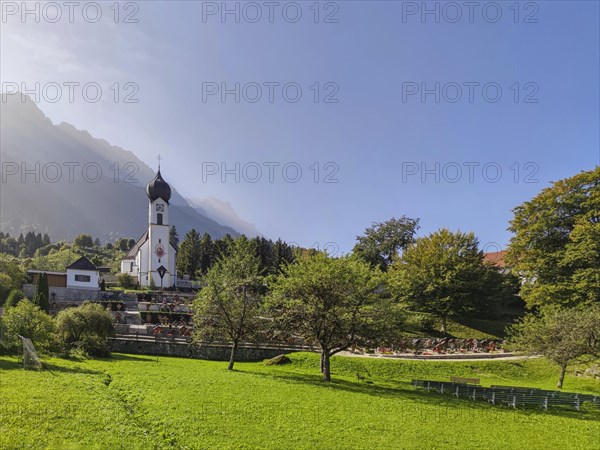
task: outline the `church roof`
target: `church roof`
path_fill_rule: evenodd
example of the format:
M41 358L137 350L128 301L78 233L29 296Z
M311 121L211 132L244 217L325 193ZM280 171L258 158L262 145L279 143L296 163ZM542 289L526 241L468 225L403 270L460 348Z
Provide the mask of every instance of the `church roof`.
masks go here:
M161 198L168 203L171 197L171 189L168 183L163 179L159 167L157 174L154 179L149 182L146 189L147 194L151 201Z
M138 252L140 248L148 239L148 229L140 238L123 259L126 260L131 259L135 259Z
M83 256L70 265L65 268L68 269L83 270L92 271L97 271L98 269L87 257Z

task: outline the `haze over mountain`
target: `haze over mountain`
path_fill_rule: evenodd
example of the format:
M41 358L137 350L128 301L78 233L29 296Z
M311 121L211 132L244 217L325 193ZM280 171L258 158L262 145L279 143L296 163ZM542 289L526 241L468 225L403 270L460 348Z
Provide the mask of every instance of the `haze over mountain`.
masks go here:
M254 224L240 218L229 202L213 197L198 199L187 199L188 203L193 207L201 214L206 216L214 220L219 223L232 227L240 233L250 237L261 235L261 234Z
M2 94L0 129L0 157L2 169L0 188L0 230L16 235L23 231L33 230L49 234L53 241L70 239L81 233L90 234L104 241L113 240L119 237L139 237L147 227L147 198L144 187L155 175L154 171L131 152L94 137L84 130L79 130L67 123L53 124L28 96ZM177 191L177 173L162 173L172 188L170 224L175 225L181 238L190 228L195 228L201 233L208 232L214 239L226 234L239 235L238 231L211 218L210 212L218 211L218 208L199 209L191 206ZM225 222L230 218L245 224L232 210L225 214L216 215Z

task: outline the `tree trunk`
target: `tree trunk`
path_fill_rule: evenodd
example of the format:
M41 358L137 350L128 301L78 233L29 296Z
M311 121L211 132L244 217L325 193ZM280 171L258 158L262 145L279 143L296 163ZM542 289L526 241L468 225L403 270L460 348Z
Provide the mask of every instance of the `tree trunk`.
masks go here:
M234 341L232 346L229 363L227 369L229 370L233 370L238 343L237 341Z
M561 371L558 383L557 384L557 388L562 389L563 385L563 383L567 367L567 365L566 364L562 364L561 367Z
M447 318L446 316L442 316L442 332L445 337L447 334Z
M331 382L330 363L330 356L328 351L322 351L321 360L321 367L322 377L323 381Z

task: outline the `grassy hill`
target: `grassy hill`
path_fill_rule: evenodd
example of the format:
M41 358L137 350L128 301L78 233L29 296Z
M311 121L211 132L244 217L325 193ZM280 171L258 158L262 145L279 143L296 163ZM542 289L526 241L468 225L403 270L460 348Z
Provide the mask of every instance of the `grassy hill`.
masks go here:
M226 363L183 359L117 355L113 359L76 361L47 358L48 370L37 372L24 371L13 357L0 357L0 448L225 448L479 448L522 448L543 449L594 448L600 435L600 412L514 410L412 390L409 384L411 378L447 379L451 375L478 376L484 385L491 383L514 384L549 388L555 385L558 370L545 360L472 362L396 361L360 358L335 357L332 362L334 381L328 385L318 380L318 355L299 353L291 356L292 364L281 366L266 366L261 363L239 363L235 372L225 371ZM600 381L568 376L566 390L600 393ZM356 372L366 376L366 381L357 382Z

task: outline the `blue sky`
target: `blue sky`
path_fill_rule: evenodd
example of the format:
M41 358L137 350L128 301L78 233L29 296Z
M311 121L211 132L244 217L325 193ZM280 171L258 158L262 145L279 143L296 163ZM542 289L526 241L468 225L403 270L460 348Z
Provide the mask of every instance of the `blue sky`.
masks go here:
M101 102L88 103L78 95L73 103L39 101L40 108L56 123L66 121L133 152L152 167L157 153L163 154L163 175L187 198L217 197L230 203L242 218L255 224L266 236L321 247L332 241L341 252L351 250L355 237L373 222L405 215L421 218L421 235L441 227L475 232L489 251L505 245L511 235L506 231L512 208L530 198L551 182L592 168L600 162L599 31L599 2L520 2L517 24L513 2L498 2L502 16L492 24L496 10L476 7L471 24L466 6L457 1L463 15L457 23L450 23L456 12L438 2L441 17L402 14L420 2L364 1L320 2L319 24L314 22L314 2L298 2L303 18L291 24L277 8L271 24L263 2L257 2L264 16L256 23L215 15L203 17L203 12L223 2L154 2L138 2L137 23L122 23L124 8L116 24L110 2L102 4L102 19L92 24L75 11L73 24L64 18L55 23L7 16L1 25L1 74L3 82L97 82L106 87ZM231 94L223 102L218 94L203 98L203 82L233 87L236 82L248 89L237 104ZM207 162L234 168L236 161L249 170L236 183L232 174L222 182L220 174L202 177ZM114 84L136 83L138 103L114 102L107 87ZM303 95L295 104L284 100L281 85L297 82ZM435 101L434 94L402 96L408 87L433 89L440 82L440 102ZM303 170L296 183L285 181L281 168L288 163ZM255 103L244 100L255 96L254 82L262 86L263 96ZM265 82L279 83L269 103ZM256 165L263 167L262 178L251 184ZM266 163L278 163L270 183ZM322 101L336 87L335 104ZM336 23L322 23L326 15L335 12ZM314 102L315 83L319 83L319 102ZM229 8L242 7L247 3L228 2ZM474 83L471 103L466 83ZM492 103L498 85L503 96ZM331 172L336 183L322 182ZM463 95L452 104L459 85ZM422 165L432 171L422 179ZM293 18L295 10L289 6L287 19ZM296 177L293 166L286 175ZM526 16L538 23L524 23Z

